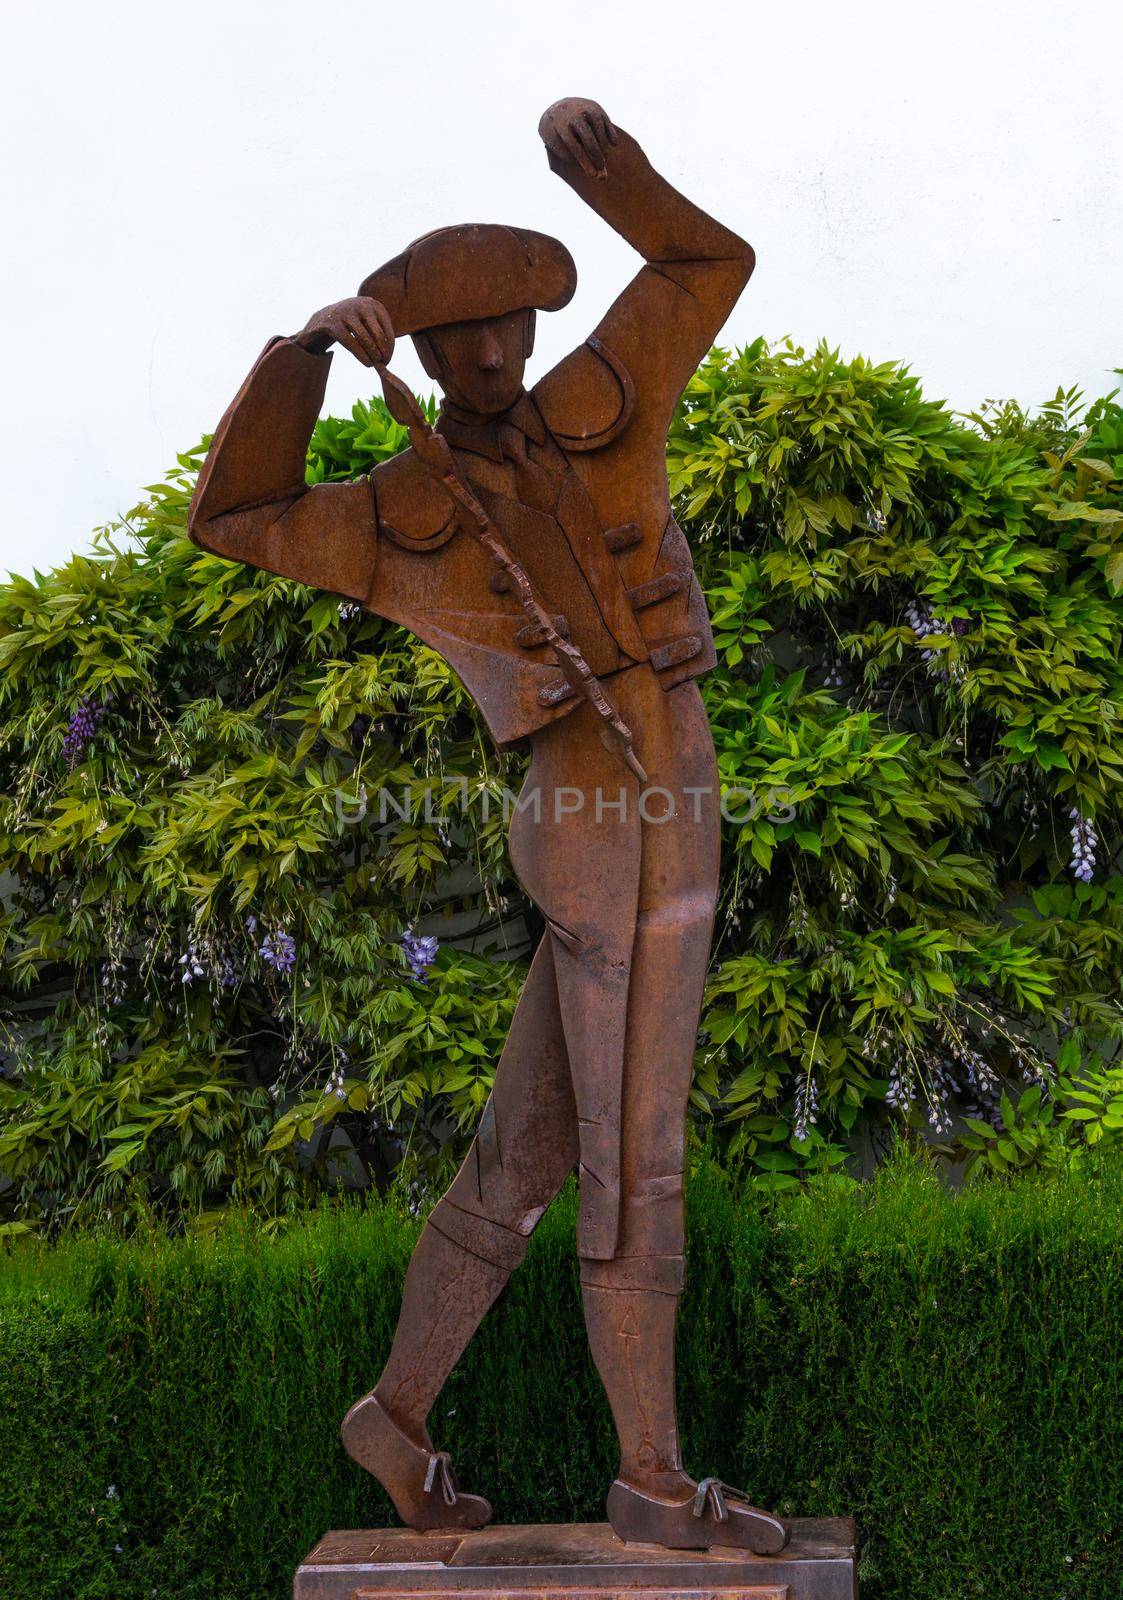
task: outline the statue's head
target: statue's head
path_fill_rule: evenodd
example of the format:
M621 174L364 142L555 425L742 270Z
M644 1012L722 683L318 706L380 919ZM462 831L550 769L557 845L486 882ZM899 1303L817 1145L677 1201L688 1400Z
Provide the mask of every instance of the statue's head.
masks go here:
M558 240L531 231L495 225L460 225L426 234L363 281L359 293L378 299L388 311L395 335L411 334L425 370L454 404L484 415L501 413L516 399L522 387L525 363L533 348L536 310L557 310L571 299L576 283L576 270L569 252Z
M473 412L492 416L509 408L522 389L525 364L533 348L536 309L523 308L499 316L449 323L414 333L413 340L424 369L454 404Z

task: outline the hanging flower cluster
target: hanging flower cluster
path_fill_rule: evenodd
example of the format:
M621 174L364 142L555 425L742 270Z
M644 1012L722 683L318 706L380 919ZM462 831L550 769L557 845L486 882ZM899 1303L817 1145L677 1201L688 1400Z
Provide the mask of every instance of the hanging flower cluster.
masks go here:
M407 964L413 977L420 982L425 982L428 973L436 959L439 947L438 940L432 936L422 936L408 930L402 937L401 941Z
M296 943L292 935L282 930L276 930L266 936L259 949L263 960L278 973L285 974L292 972L296 963Z
M1071 824L1072 853L1070 867L1077 880L1088 884L1092 879L1096 863L1095 851L1099 840L1091 819L1085 818L1077 808L1072 808L1069 813Z
M804 1071L800 1076L796 1086L794 1131L794 1137L798 1142L807 1139L811 1127L815 1125L817 1118L819 1092L813 1077Z
M62 754L68 767L74 767L83 756L87 745L94 737L107 709L107 702L95 702L91 697L83 697L72 712L62 744Z
M200 955L194 942L190 942L186 950L180 955L178 963L181 968L181 980L184 985L189 984L196 979L204 976L204 968L201 962Z
M970 623L965 618L956 618L949 621L938 620L928 602L916 599L906 607L905 619L919 641L949 637L961 638L969 631ZM921 659L928 665L934 664L940 668L940 676L946 681L962 682L965 676L964 665L958 661L945 665L941 663L939 651L927 648L921 651Z

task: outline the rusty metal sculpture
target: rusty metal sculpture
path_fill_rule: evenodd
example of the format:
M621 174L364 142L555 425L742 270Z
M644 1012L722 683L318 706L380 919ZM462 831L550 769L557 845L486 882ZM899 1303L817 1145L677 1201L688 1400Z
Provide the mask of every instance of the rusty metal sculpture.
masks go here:
M767 1554L783 1548L789 1529L714 1477L694 1481L682 1468L675 1406L674 1335L683 1271L683 1177L686 1104L717 891L719 798L713 741L695 680L716 661L707 614L686 541L671 515L664 459L666 430L679 395L749 279L751 247L690 203L653 170L638 144L592 100L564 99L546 111L539 128L552 168L646 260L591 336L528 391L522 385L538 310L561 309L575 290L574 262L559 241L515 227L457 226L426 235L366 279L358 295L315 314L301 333L269 342L220 425L192 502L191 535L202 548L330 590L403 625L450 662L476 701L498 746L530 741L531 765L509 835L512 866L546 921L475 1141L459 1174L429 1217L408 1270L399 1325L382 1378L343 1420L345 1449L384 1484L403 1520L422 1530L478 1528L491 1518L488 1502L459 1490L447 1456L433 1447L425 1422L445 1380L524 1253L533 1228L576 1163L580 1173L578 1244L587 1332L620 1437L620 1471L608 1494L608 1518L620 1538L684 1548L732 1545ZM411 448L356 483L305 486L305 451L322 402L333 342L378 372L391 412L410 428ZM387 365L397 335L408 334L445 398L435 431Z

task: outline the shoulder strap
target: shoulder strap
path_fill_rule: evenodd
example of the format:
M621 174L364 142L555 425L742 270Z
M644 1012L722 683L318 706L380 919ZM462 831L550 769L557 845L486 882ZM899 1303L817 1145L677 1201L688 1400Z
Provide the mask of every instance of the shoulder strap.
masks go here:
M418 462L412 450L407 450L375 467L370 478L380 533L402 548L420 552L434 551L447 543L457 531L457 508L444 490Z
M635 385L626 367L595 334L559 363L539 381L532 392L547 427L565 451L591 451L612 442L627 425L635 408Z

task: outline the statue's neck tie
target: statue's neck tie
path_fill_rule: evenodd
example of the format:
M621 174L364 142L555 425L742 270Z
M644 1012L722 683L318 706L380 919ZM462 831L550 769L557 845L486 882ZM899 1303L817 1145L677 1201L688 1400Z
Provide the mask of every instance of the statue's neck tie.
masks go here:
M556 506L560 485L554 474L530 458L526 434L515 424L503 421L498 428L498 442L505 460L514 467L519 500L538 512L552 513Z

